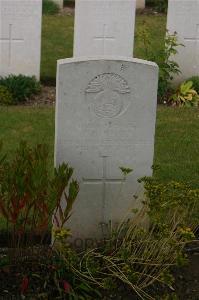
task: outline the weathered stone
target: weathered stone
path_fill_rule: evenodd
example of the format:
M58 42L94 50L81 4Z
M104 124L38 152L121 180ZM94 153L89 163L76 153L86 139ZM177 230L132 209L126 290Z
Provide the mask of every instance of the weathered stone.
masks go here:
M168 7L167 28L172 35L176 31L178 35L178 41L186 47L178 46L178 54L173 57L173 58L179 65L182 73L174 79L178 82L186 79L191 76L199 74L199 12L199 0L169 0Z
M135 16L135 0L76 0L75 17L74 42L74 57L104 55L115 55L132 57L133 53L134 30Z
M35 75L39 80L40 74L40 63L41 41L41 26L42 4L42 0L0 0L0 76L5 76L10 74L14 74Z
M107 225L111 219L115 223L119 222L125 216L129 209L141 205L141 202L137 203L133 197L134 193L143 196L143 188L138 184L137 179L143 176L150 176L152 172L151 167L153 163L154 140L156 113L158 70L157 66L153 63L135 59L124 59L116 57L100 57L91 59L67 59L58 61L57 81L55 163L56 167L64 161L69 163L75 170L74 176L80 181L80 193L74 207L72 216L67 226L71 227L74 237L86 238L100 236L102 227ZM125 180L119 167L126 167L134 170Z

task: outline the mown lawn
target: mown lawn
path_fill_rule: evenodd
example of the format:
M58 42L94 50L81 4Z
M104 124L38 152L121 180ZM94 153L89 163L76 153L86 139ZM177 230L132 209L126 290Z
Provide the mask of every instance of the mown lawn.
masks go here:
M156 128L155 151L155 164L160 166L159 170L154 173L156 177L165 182L171 180L191 182L192 186L199 187L199 157L198 153L199 143L199 111L196 109L177 109L162 106L158 107ZM0 140L3 140L4 150L8 157L12 157L14 151L17 147L20 140L26 140L32 145L39 143L47 143L49 146L49 168L53 171L54 141L54 108L50 107L28 107L18 106L16 107L0 107ZM43 16L42 52L41 79L55 81L56 73L56 61L59 59L72 56L73 32L73 16ZM143 45L138 38L139 33L143 25L147 24L152 45L157 52L162 46L165 32L166 16L147 15L138 15L136 19L136 28L134 57L145 58L145 52Z
M41 69L41 79L45 81L50 81L55 83L56 73L56 60L65 58L72 57L73 53L73 42L74 20L73 16L63 15L57 15L53 16L43 16L42 35L42 46ZM136 18L135 43L134 54L135 57L144 59L146 58L145 49L144 50L143 45L138 37L140 31L142 30L143 26L146 26L149 31L149 36L151 44L157 53L162 46L166 28L166 16L154 15L137 15Z
M3 150L7 155L10 159L18 145L20 140L24 140L28 142L32 146L39 143L45 143L49 145L50 154L49 157L49 164L52 168L53 164L53 158L54 136L54 110L52 107L48 108L40 107L39 108L23 106L16 106L11 107L0 107L0 140L3 141Z
M169 107L159 107L157 113L155 152L155 164L160 165L160 170L156 171L155 175L163 181L176 180L190 181L195 186L199 186L199 157L198 153L199 143L199 111L196 109L177 109ZM29 107L9 107L0 109L0 140L3 140L4 146L4 150L10 158L21 139L27 140L32 145L39 143L47 143L49 146L50 155L49 156L49 169L53 168L54 136L54 108L49 108L43 107L39 108Z

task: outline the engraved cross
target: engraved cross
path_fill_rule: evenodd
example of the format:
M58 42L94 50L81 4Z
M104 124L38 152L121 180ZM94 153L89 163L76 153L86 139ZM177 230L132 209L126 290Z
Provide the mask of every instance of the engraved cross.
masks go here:
M110 36L106 33L107 31L107 26L105 23L103 26L103 30L102 35L98 36L95 36L94 39L95 40L101 41L102 43L102 47L103 55L107 53L105 53L106 47L106 42L109 41L114 41L115 39L115 37L114 36Z
M195 37L191 38L187 37L184 38L185 41L192 42L194 43L196 48L196 52L195 57L196 55L195 59L196 57L196 62L199 66L199 24L197 24L196 27L196 33Z
M108 207L107 198L107 184L113 183L114 184L118 184L123 182L126 180L123 178L116 178L112 179L107 177L107 160L108 156L102 156L102 164L103 162L102 168L103 166L102 173L102 178L97 179L93 178L91 179L87 179L83 178L83 182L86 184L102 184L102 223L104 223L109 222L107 214L108 216L107 209L108 211L107 205Z
M15 42L22 42L25 40L18 38L13 38L12 31L13 24L9 24L9 36L6 38L0 38L0 42L4 42L8 43L8 58L9 66L11 65L12 51L12 43Z

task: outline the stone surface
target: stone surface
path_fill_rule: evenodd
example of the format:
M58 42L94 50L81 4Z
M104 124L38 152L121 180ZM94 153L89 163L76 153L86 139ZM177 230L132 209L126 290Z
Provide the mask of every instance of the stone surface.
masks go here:
M175 78L176 81L181 81L188 78L193 75L199 75L199 0L170 0L169 3L168 8L167 27L170 33L174 33L176 31L178 34L178 40L186 47L178 47L178 54L174 56L174 60L178 62L182 74Z
M10 74L14 74L35 75L39 80L40 74L40 63L41 41L41 26L42 4L42 0L0 0L0 76L5 76Z
M74 176L80 183L80 192L73 210L73 214L67 226L70 226L75 237L86 238L96 236L100 236L102 224L106 224L111 220L118 222L126 215L128 209L140 204L132 196L137 193L142 195L143 190L136 180L143 176L150 176L152 172L151 168L153 161L157 90L158 68L154 63L133 59L126 59L115 57L98 57L89 60L75 59L67 59L58 61L57 80L56 123L55 162L56 166L65 161L69 163L75 170ZM128 167L134 170L125 181L119 167Z
M55 1L56 5L57 3L60 8L61 9L63 9L64 1L65 0L53 0L54 3Z
M136 3L136 8L139 9L144 9L145 7L145 0L137 0Z
M115 55L132 57L133 53L134 30L135 16L135 0L76 0L74 36L74 57L104 55Z

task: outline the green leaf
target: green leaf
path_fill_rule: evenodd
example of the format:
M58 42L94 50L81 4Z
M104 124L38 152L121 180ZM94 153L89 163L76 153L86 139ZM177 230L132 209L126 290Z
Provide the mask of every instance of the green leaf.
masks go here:
M124 176L128 175L129 174L134 170L130 168L120 167L119 169L121 170Z

